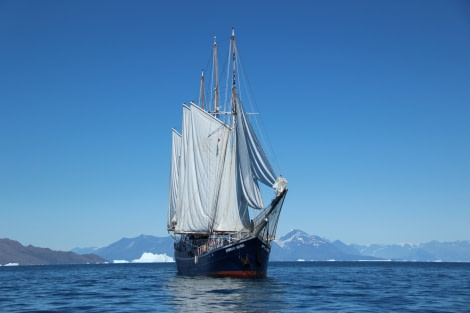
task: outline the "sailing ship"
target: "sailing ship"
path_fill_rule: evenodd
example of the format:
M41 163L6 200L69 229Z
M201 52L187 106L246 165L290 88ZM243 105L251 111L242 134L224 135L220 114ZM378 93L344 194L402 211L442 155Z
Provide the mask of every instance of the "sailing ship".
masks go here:
M283 176L276 176L252 124L250 117L254 115L246 111L238 90L240 79L238 71L240 64L235 39L234 29L232 29L228 62L228 88L225 108L219 104L219 90L217 44L214 38L212 57L213 79L212 88L208 88L212 99L206 109L205 97L204 72L201 77L201 92L199 103L183 104L182 132L172 131L172 152L171 156L167 229L174 239L174 255L178 272L182 275L195 275L249 277L266 277L271 247L271 243L275 238L279 218L283 203L287 193L287 181ZM266 196L260 187L260 183L274 189L269 203L265 206Z

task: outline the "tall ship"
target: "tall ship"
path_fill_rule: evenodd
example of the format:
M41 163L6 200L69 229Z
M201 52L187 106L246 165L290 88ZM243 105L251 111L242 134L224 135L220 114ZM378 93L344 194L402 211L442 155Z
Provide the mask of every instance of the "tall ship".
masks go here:
M236 44L233 27L227 61L226 98L223 103L219 98L219 89L217 44L214 38L212 57L212 81L206 93L204 70L201 79L201 90L198 104L191 102L182 106L182 125L181 134L173 128L171 154L167 229L174 239L174 255L178 272L182 275L195 275L249 277L264 277L267 273L271 244L275 238L279 217L287 192L287 182L284 177L276 175L264 149L251 119L256 116L256 112L247 112L239 92L242 79L239 73L241 67Z

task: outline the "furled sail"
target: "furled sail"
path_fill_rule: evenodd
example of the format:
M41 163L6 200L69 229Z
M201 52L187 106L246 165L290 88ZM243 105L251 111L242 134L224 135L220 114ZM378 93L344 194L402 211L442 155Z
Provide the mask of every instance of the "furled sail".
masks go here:
M172 149L170 169L169 197L168 217L167 224L167 229L169 230L173 229L176 223L176 219L175 212L178 189L179 170L181 149L181 135L177 131L173 129L172 132Z

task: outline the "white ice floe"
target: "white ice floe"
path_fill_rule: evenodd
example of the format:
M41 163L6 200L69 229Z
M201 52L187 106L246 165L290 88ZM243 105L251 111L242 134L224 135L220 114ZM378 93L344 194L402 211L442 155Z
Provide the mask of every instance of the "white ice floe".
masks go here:
M170 262L174 262L173 258L165 254L155 254L148 252L144 252L140 258L132 261L134 263L159 263Z
M144 252L140 258L131 261L125 260L113 260L112 264L113 263L117 264L118 263L159 263L174 262L173 258L165 254L155 254L148 252Z

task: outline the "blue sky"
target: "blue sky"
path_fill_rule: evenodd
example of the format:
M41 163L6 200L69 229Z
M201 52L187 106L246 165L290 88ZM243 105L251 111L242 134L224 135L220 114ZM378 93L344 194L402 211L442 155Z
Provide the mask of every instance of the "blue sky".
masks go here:
M181 128L181 103L198 99L200 72L210 57L213 36L217 36L220 50L224 49L234 25L239 49L281 173L288 179L290 189L279 224L278 236L296 228L330 239L361 244L470 240L470 5L464 1L432 1L238 1L233 4L220 1L0 1L0 238L11 238L27 244L64 250L80 247L107 245L123 237L133 237L142 234L166 236L166 220L171 128Z

